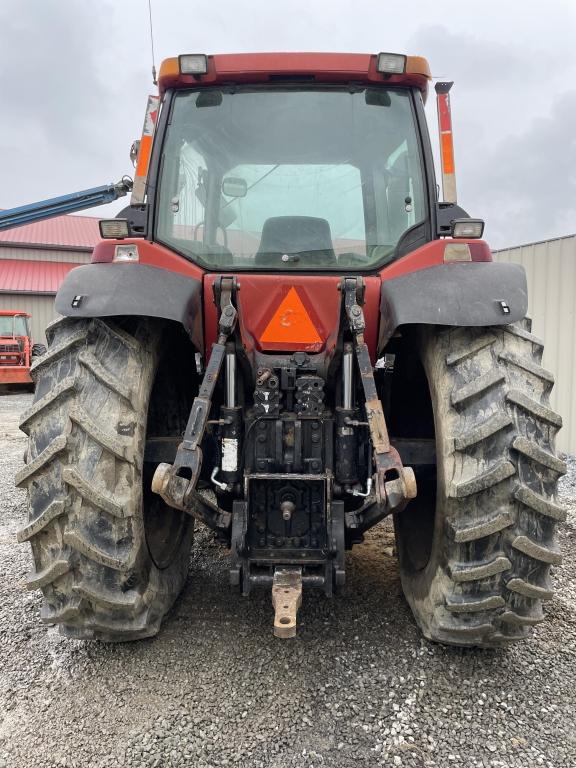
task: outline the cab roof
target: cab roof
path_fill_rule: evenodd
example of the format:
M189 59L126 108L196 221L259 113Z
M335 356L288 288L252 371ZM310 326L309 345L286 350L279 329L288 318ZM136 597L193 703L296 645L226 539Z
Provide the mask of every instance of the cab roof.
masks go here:
M405 70L402 74L388 74L377 71L378 54L329 53L300 52L296 53L263 53L207 55L207 72L203 74L180 74L179 57L170 58L163 61L158 80L160 95L170 88L186 88L204 86L274 82L288 82L292 80L304 80L309 83L330 84L350 82L396 86L415 87L420 90L425 102L431 77L429 65L425 57L407 56Z
M31 315L25 312L16 310L0 310L0 316L20 316L22 315L26 317L31 317Z

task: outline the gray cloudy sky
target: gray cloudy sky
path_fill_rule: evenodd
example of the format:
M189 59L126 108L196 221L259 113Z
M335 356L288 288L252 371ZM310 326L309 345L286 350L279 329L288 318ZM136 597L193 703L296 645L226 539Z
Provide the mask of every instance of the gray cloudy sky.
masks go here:
M459 201L470 213L487 219L486 237L494 248L576 232L576 0L416 0L392 3L386 0L152 0L157 61L184 52L223 52L307 50L368 52L395 51L428 56L434 77L455 80L452 95ZM0 179L0 207L10 207L112 181L133 170L127 155L131 141L140 134L147 92L152 92L147 0L0 0ZM428 109L431 131L435 139L435 111L432 97ZM106 207L87 212L102 216ZM123 206L108 207L108 215Z

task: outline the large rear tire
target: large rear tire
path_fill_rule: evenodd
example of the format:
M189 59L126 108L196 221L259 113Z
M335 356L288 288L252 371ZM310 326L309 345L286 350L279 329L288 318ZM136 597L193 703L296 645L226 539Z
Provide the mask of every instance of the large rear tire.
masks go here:
M565 517L563 509L555 502L557 481L565 471L565 465L555 454L554 441L562 420L548 405L554 377L541 366L543 343L531 334L528 320L513 325L495 328L424 329L419 337L420 358L428 383L436 433L437 470L420 475L419 496L395 520L402 585L406 597L425 636L435 641L464 646L498 647L530 635L533 626L545 618L541 604L552 597L549 568L561 561L554 530Z
M41 588L44 598L40 617L47 623L58 624L62 633L70 637L108 641L134 640L155 635L186 580L193 529L192 520L143 491L144 453L150 402L162 349L160 329L146 320L129 321L123 328L109 321L63 319L48 330L49 351L32 366L36 387L33 405L22 416L20 428L29 435L26 466L17 474L16 484L29 490L29 522L18 534L19 542L30 541L36 570L27 577L28 589Z

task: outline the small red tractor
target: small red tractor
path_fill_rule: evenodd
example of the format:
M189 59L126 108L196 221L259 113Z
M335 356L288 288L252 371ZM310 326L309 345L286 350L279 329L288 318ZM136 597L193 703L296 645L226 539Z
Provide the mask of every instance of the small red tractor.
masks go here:
M25 384L33 384L30 374L32 356L40 355L45 352L45 347L39 344L33 345L31 337L29 321L30 315L26 313L14 310L0 310L0 385Z
M565 515L554 496L565 467L553 448L561 420L548 403L554 377L541 366L542 346L526 319L527 289L522 266L493 262L481 222L457 206L448 83L436 83L444 196L440 202L424 110L431 73L425 59L397 54L283 54L183 55L162 63L158 94L149 98L142 139L132 148L136 164L131 203L116 219L104 220L91 264L73 269L58 292L55 309L64 317L48 328L49 351L32 368L37 392L20 425L29 436L27 463L16 479L28 492L30 514L18 540L31 542L35 565L27 586L43 590L42 619L70 637L118 641L154 636L185 582L195 522L207 525L229 553L230 584L243 595L267 587L275 608L274 631L278 637L294 637L303 590L319 589L329 597L342 590L346 579L346 554L378 521L393 516L403 592L425 637L444 643L495 648L525 637L544 616L542 604L552 596L549 569L561 561L554 530ZM105 194L128 190L127 179ZM54 215L54 201L45 201L45 215Z

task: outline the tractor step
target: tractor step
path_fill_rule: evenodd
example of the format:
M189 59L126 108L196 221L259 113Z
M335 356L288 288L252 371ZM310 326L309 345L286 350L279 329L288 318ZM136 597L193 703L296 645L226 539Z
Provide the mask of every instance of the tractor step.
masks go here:
M275 569L272 590L272 602L275 609L274 628L274 636L284 639L295 637L297 628L297 613L302 601L302 569L298 567L280 567Z

